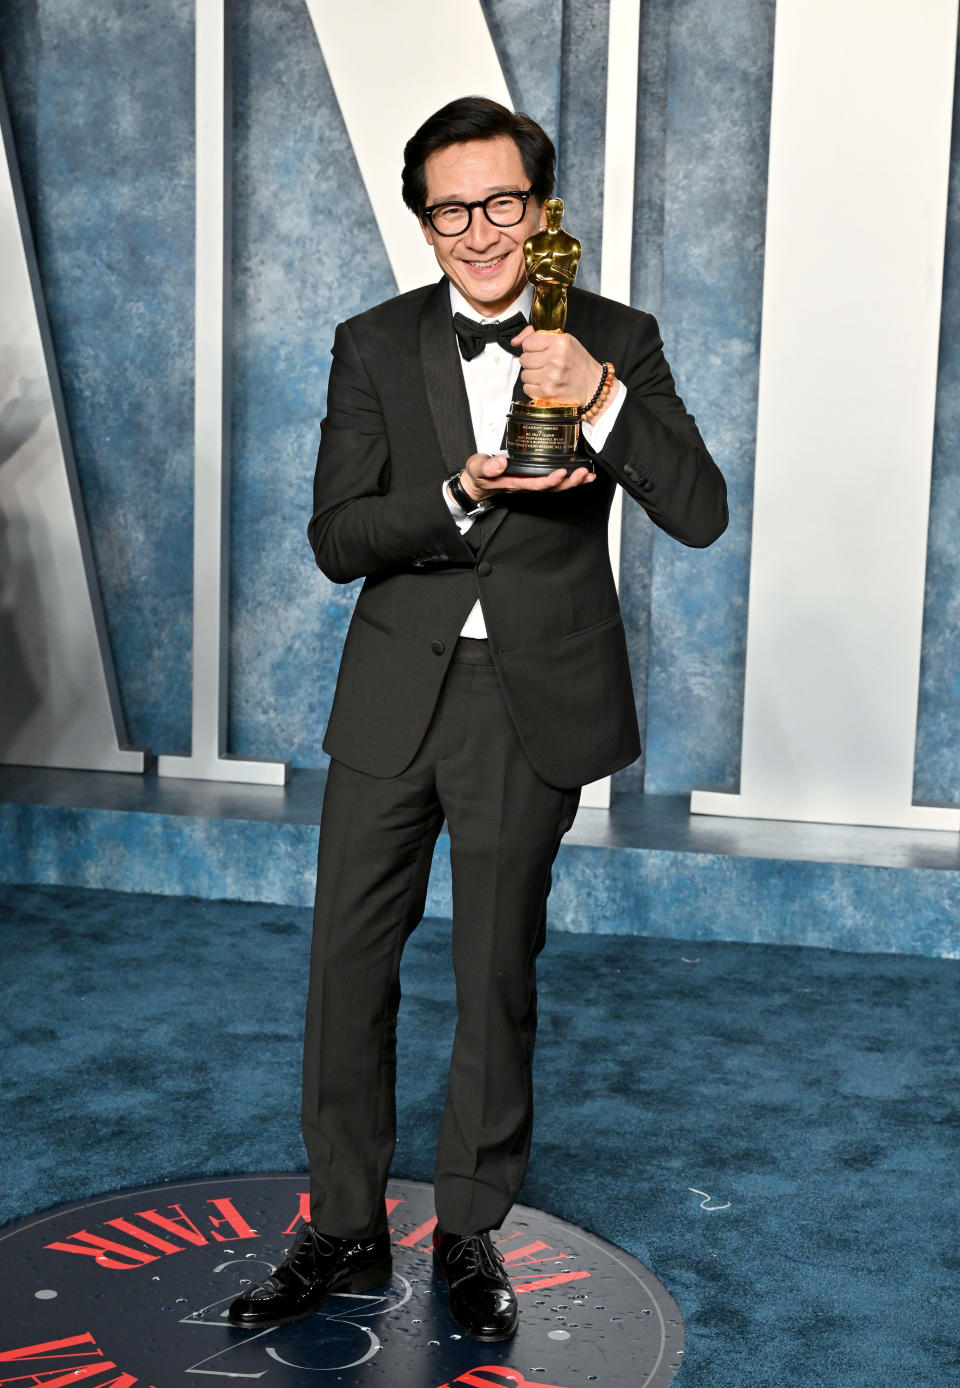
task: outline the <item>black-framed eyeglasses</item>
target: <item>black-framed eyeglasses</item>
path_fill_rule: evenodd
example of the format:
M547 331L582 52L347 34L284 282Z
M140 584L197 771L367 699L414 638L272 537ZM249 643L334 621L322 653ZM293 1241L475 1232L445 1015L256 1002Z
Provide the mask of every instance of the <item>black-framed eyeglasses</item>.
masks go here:
M454 201L435 204L423 209L423 216L440 236L453 236L461 234L469 228L474 208L482 208L485 216L490 223L498 227L509 227L517 224L523 219L532 190L522 191L507 191L495 193L482 200L467 203Z

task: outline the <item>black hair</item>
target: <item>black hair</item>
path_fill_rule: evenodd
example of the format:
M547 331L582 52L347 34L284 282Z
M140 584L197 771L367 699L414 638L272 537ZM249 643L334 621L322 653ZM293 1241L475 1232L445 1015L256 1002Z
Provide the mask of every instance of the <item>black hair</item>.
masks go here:
M522 112L514 112L493 100L479 96L467 96L450 102L425 120L405 146L402 179L403 201L418 217L422 217L427 198L425 164L430 155L449 146L473 140L488 140L503 136L511 138L517 146L534 198L540 203L553 192L554 182L555 152L552 141L538 123Z

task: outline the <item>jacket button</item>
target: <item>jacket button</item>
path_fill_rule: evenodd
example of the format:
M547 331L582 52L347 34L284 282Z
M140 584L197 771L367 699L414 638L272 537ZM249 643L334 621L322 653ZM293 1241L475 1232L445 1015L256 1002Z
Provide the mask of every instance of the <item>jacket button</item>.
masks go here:
M478 564L477 569L478 574L483 577L489 576L492 571L492 566L488 561L484 560Z
M445 642L438 640L431 641L431 650L438 655L442 655L445 650Z
M628 464L624 466L624 471L627 477L629 477L632 481L636 479L638 475L635 468Z

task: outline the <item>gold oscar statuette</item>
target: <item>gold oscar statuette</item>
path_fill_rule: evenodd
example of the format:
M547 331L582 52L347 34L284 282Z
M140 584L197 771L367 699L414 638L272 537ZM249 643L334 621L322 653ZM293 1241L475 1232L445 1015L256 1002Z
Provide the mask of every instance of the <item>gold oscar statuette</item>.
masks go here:
M561 467L571 472L577 465L576 454L580 424L580 403L541 399L514 400L507 418L507 476L531 476L546 475ZM562 229L563 201L556 196L543 202L547 226L524 241L524 251L527 279L535 287L530 320L535 331L562 333L565 328L567 309L567 290L574 283L581 254L581 243Z

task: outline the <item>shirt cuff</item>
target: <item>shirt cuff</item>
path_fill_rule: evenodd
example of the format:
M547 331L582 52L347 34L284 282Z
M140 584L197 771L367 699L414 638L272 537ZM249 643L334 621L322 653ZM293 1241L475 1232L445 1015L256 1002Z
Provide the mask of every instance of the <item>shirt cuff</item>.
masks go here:
M615 380L615 395L601 417L595 422L584 420L581 426L585 439L596 453L601 453L626 399L626 390L621 381Z
M459 505L453 501L444 482L442 486L442 494L447 507L458 528L459 532L463 534L470 529L476 518L467 515Z

